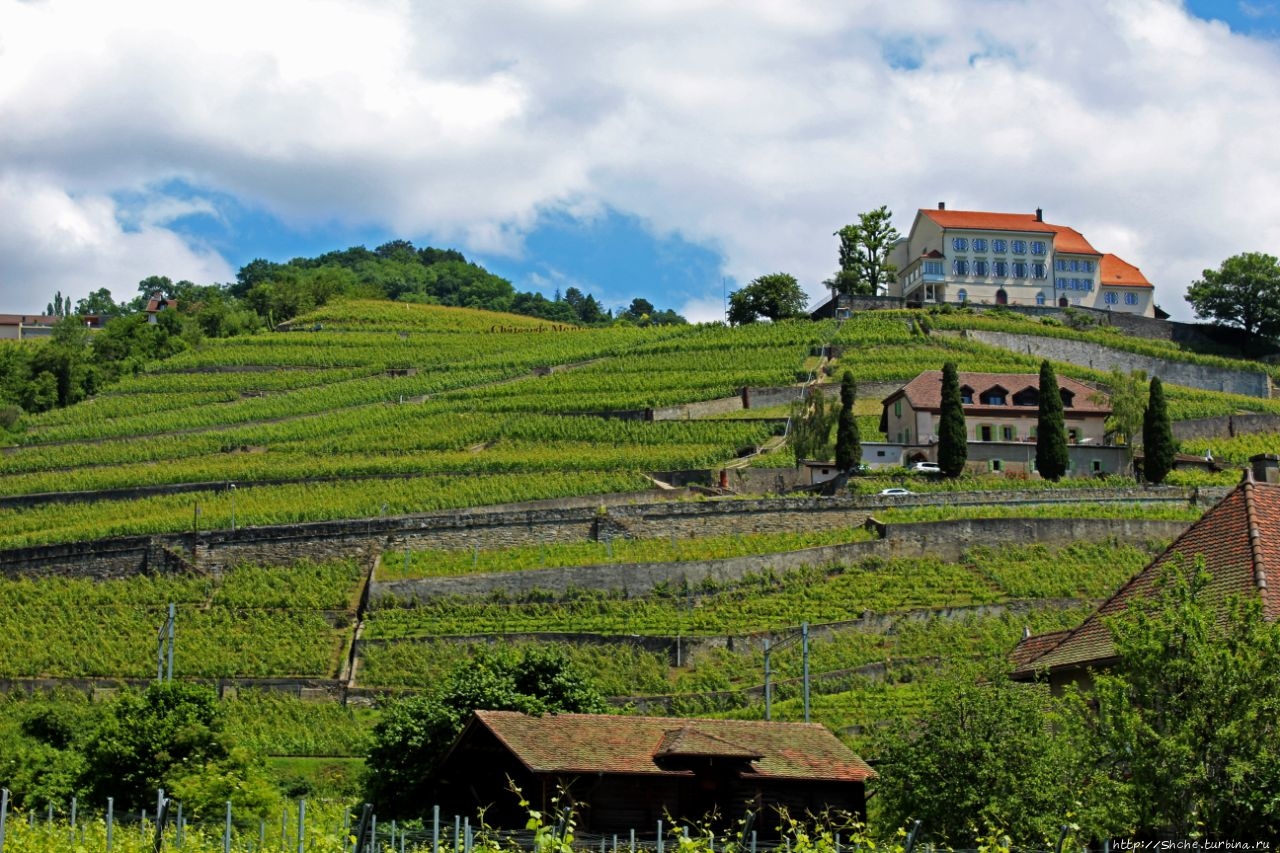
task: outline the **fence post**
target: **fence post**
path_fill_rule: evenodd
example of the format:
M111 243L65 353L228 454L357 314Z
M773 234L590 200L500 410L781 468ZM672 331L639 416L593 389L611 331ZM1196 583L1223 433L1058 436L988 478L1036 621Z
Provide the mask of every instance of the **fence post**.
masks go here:
M461 818L457 815L455 815L454 840L454 847L455 853L460 853L462 840L461 835Z
M432 853L439 853L439 834L440 812L440 807L436 804L433 808L432 837L432 845L431 849Z
M305 841L305 825L306 803L305 798L300 798L298 804L298 812L297 849L298 853L304 853Z
M664 853L663 823L660 818L657 822L657 836L656 853Z
M229 799L226 803L223 842L223 847L224 853L231 853L232 810L232 803Z
M8 814L9 792L7 788L0 789L0 853L3 853L5 842L6 827Z
M907 838L904 849L904 853L911 853L912 850L915 844L917 834L922 822L921 820L917 819L914 823L912 828Z
M176 846L180 849L184 847L185 819L183 813L183 805L180 800L177 805L176 826L175 834L176 840Z
M377 819L375 813L371 818L371 823L369 849L371 851L376 850L377 844Z
M287 802L282 805L281 825L280 850L287 851L287 827L288 823Z
M110 853L112 847L114 815L114 801L112 797L108 797L107 802L106 833L106 852Z

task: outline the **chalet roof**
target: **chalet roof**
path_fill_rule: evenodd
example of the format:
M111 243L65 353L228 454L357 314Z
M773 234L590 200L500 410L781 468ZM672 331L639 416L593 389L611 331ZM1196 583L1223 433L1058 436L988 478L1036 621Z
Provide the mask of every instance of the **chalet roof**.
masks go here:
M1234 595L1257 595L1262 598L1264 615L1269 619L1280 617L1280 485L1254 482L1250 471L1244 481L1121 588L1078 627L1050 642L1049 638L1033 647L1041 652L1030 656L1025 640L1015 651L1015 677L1026 678L1039 671L1070 670L1109 663L1116 657L1111 636L1105 620L1124 611L1131 603L1153 595L1157 581L1171 561L1202 556L1210 579L1206 592L1211 602L1220 602Z
M1099 285L1118 287L1154 288L1152 284L1147 280L1138 267L1130 264L1112 253L1106 253L1101 257Z
M874 775L872 769L821 724L668 718L582 714L552 714L536 717L517 712L480 710L466 727L484 726L534 773L575 773L664 774L681 773L660 766L656 759L676 755L713 757L722 756L750 760L754 776L778 779L860 782Z
M942 370L924 371L884 400L885 407L901 397L905 397L912 408L918 411L940 411L942 395L941 388ZM976 398L983 393L998 386L1004 389L1010 397L1028 387L1038 389L1039 374L989 373L959 372L959 385L971 387ZM1098 403L1091 399L1099 391L1069 377L1057 376L1060 389L1073 395L1072 405L1067 414L1111 414L1110 402ZM978 408L993 410L1033 411L1036 407L1018 406L985 406L976 403L963 406L967 410Z
M176 310L177 306L176 300L169 299L158 293L152 295L148 301L145 311L153 314L165 308L171 308Z
M1071 227L1047 223L1030 213L998 213L978 211L942 210L924 208L919 211L944 229L980 230L985 231L1010 231L1028 233L1050 234L1054 236L1054 251L1063 253L1101 256L1079 231Z

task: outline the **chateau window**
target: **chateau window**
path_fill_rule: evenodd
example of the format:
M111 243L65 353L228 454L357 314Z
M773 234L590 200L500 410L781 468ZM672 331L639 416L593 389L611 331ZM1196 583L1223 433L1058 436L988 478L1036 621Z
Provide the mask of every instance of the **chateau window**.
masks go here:
M1015 278L1027 278L1028 274L1028 264L1024 261L1015 261L1013 264L1013 274Z
M960 303L966 302L968 298L967 290L964 288L960 288L957 292L957 298Z
M1068 262L1069 270L1075 272L1080 270L1080 261L1077 259L1072 259Z
M1007 240L1003 239L994 239L991 241L992 251L1001 253L1007 251Z
M1036 305L1041 306L1045 305L1046 300L1045 296L1043 292L1037 292L1035 299Z
M1055 270L1064 272L1068 270L1068 261L1060 258L1055 261Z
M1011 248L1013 253L1018 254L1024 254L1027 250L1027 242L1024 240L1017 239L1011 241Z
M967 238L956 237L952 239L952 247L954 251L967 251L969 247Z
M1138 299L1136 294L1130 293L1125 293L1125 304L1132 306L1138 304Z
M969 275L969 263L967 259L955 259L953 262L953 274L958 275Z
M1117 304L1118 300L1118 295L1113 292L1105 292L1104 295L1104 302L1109 305Z
M981 252L987 251L988 243L987 239L983 238L974 238L972 241L972 247L974 251Z
M1093 273L1095 268L1093 261L1089 260L1081 261L1081 271Z
M1044 255L1046 252L1046 242L1041 240L1034 240L1030 242L1030 250L1033 255Z
M989 265L987 260L975 260L973 263L973 273L975 276L984 277L988 276L989 272Z
M1007 277L1008 273L1008 262L1003 260L997 260L993 262L994 274L997 277Z
M1043 261L1032 262L1032 277L1036 279L1046 279L1046 265Z
M931 261L925 261L923 265L923 271L925 275L942 275L944 270L943 264L941 261L933 260Z

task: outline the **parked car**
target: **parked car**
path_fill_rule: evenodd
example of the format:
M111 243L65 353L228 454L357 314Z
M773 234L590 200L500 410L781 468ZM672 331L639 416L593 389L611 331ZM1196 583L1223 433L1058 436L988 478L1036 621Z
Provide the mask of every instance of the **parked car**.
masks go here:
M941 474L940 466L936 463L930 462L916 462L911 469L913 473L936 474Z
M879 496L908 496L914 494L912 491L904 488L894 487L884 489L879 492Z

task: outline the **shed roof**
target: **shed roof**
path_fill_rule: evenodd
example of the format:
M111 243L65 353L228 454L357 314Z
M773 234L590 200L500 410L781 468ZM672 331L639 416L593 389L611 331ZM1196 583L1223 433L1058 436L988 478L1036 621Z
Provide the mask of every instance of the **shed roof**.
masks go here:
M536 718L519 712L478 710L466 728L484 726L534 773L603 773L668 775L681 772L664 768L656 759L676 755L750 759L754 776L783 780L864 781L875 772L821 724L779 722L691 719L581 714L550 714Z

